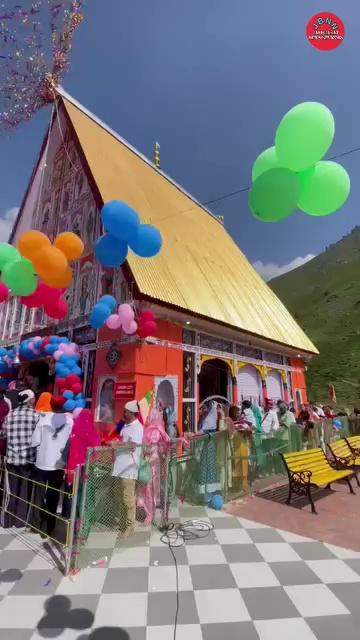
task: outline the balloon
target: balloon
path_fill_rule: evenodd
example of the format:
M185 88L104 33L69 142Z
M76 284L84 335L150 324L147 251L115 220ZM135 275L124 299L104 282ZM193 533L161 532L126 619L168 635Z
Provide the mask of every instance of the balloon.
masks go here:
M150 225L144 225L140 225L136 237L129 242L129 246L134 253L140 257L149 258L156 256L160 251L162 244L162 237L160 231L156 228Z
M135 320L131 320L130 322L124 325L123 324L123 329L124 333L128 335L132 335L136 333L138 328L138 325L136 321Z
M134 320L134 311L130 304L125 303L125 304L120 305L118 309L118 316L120 317L121 323L122 325L129 323L133 320Z
M335 123L331 111L323 104L316 102L305 102L295 106L284 115L277 129L275 140L276 152L280 162L287 168L297 172L305 170L320 160L325 155L332 143L335 131Z
M0 284L0 303L1 303L7 300L9 295L9 291L5 284L4 285L1 281Z
M109 307L106 305L101 303L97 303L93 308L90 317L90 325L96 329L100 329L105 323L108 318L111 314Z
M38 275L44 279L55 279L66 272L68 265L66 258L60 250L52 246L41 248L34 256L32 259L33 266Z
M254 183L249 193L249 207L256 218L263 222L277 222L289 216L296 207L299 194L299 181L296 175L287 169L282 169L272 169L262 174Z
M82 392L82 387L81 383L74 383L71 388L72 392L76 395Z
M50 301L44 305L44 309L47 316L51 318L56 320L60 320L64 318L68 313L68 304L64 298L60 297L56 302Z
M146 335L146 337L149 336L153 335L156 331L157 327L156 323L151 321L146 321L141 324L141 327L142 333Z
M72 399L74 397L74 393L72 391L68 390L63 393L63 397L67 399Z
M214 494L216 495L213 495L209 503L210 508L211 508L218 511L222 510L224 503L223 497L219 494Z
M120 328L122 323L120 317L116 314L111 314L106 321L106 326L110 329L115 330Z
M126 243L136 237L140 223L138 214L125 203L118 201L112 201L107 203L103 206L101 214L103 225L108 233Z
M298 206L304 213L314 216L325 216L336 211L341 208L346 201L350 192L350 179L348 174L344 168L339 163L328 161L320 161L313 167L299 174L300 190L298 201Z
M150 310L145 310L140 313L140 317L142 322L149 321L155 321L155 317L154 313Z
M337 419L336 419L334 420L333 421L333 426L338 429L341 429L342 428L342 424L341 420Z
M74 400L70 399L66 401L63 406L64 410L67 411L71 412L76 406L76 404Z
M284 168L284 165L281 164L277 156L275 147L274 146L267 149L260 154L256 159L253 165L252 172L252 183L262 174L267 171L271 169L278 168Z
M73 369L73 371L74 375L79 376L83 375L82 374L82 370L79 366L75 366Z
M80 383L80 377L76 376L78 375L71 374L67 376L66 381L65 379L66 384L70 385L70 386L77 383Z
M100 298L99 302L108 306L111 312L112 312L115 310L117 303L115 297L114 297L110 295L104 295Z
M53 355L54 359L57 361L61 358L62 354L63 353L59 350L57 350Z
M7 243L0 243L0 270L2 270L6 264L19 260L21 256L15 247Z
M98 262L105 268L114 268L122 265L125 261L127 256L128 250L127 244L110 235L104 235L98 239L95 245L95 256Z
M73 277L73 273L70 267L67 266L65 271L59 275L52 277L42 276L43 280L47 284L49 288L62 288L60 289L66 288L71 284Z
M10 289L14 295L23 296L31 295L37 289L37 279L35 275L32 263L28 260L24 258L21 258L14 262L7 263L3 268L2 273L2 279L6 286Z
M20 237L17 243L18 250L22 256L30 260L34 258L37 252L43 248L52 246L50 240L44 233L36 230L31 230L23 233Z
M64 254L68 261L74 261L80 259L84 251L84 245L82 241L75 233L71 232L63 232L56 237L54 241L54 246L58 249Z

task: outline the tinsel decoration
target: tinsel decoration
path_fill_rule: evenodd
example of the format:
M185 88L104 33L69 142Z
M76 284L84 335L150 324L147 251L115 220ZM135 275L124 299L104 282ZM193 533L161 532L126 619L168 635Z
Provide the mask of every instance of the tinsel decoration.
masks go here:
M85 0L68 0L61 2L54 0L33 0L27 3L17 4L10 8L5 4L0 4L0 130L12 129L31 118L34 113L46 104L53 102L56 96L56 89L69 66L69 58L74 32L84 19L82 12Z

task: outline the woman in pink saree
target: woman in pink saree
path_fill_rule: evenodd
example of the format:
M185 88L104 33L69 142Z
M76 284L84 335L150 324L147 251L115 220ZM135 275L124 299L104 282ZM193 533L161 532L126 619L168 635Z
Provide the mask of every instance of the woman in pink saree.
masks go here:
M144 450L144 458L150 467L150 481L146 484L141 485L138 491L137 507L145 511L145 518L144 523L148 525L152 523L155 519L156 507L160 504L161 481L161 453L165 452L170 443L170 437L165 433L164 423L161 414L157 409L153 409L150 413L147 425L144 431L143 445L145 445Z

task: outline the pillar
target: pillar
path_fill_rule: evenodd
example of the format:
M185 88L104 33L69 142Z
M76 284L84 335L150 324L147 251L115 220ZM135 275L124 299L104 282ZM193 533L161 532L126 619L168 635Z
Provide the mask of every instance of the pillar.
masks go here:
M234 405L238 405L239 401L238 388L237 383L237 379L234 375L232 378L232 402Z

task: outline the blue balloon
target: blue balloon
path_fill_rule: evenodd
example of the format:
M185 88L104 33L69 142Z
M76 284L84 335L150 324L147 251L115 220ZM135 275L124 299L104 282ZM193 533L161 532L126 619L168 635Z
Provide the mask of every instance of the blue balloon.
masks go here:
M221 495L217 494L213 496L212 497L209 503L210 508L214 509L215 510L219 510L219 512L222 508L224 503L223 498Z
M75 401L71 399L68 399L63 406L64 410L67 411L72 411L75 409L76 405Z
M93 308L90 315L90 325L95 329L100 329L105 323L108 318L111 314L110 308L106 305L101 303L97 303Z
M82 373L82 369L79 367L77 366L73 368L71 372L75 375L79 377L81 377L83 372Z
M98 262L105 268L114 268L122 265L126 259L128 251L128 245L113 236L106 234L98 239L95 245L95 256Z
M341 420L337 419L336 419L334 420L333 421L333 426L338 429L341 429L342 428L342 424Z
M67 399L73 399L74 397L74 393L71 391L66 391L63 393L63 397Z
M133 240L129 242L129 246L134 253L140 257L146 258L150 258L155 256L159 253L162 246L162 237L160 231L156 228L150 225L140 225L137 236Z
M134 238L137 234L140 223L138 214L125 203L120 201L110 201L103 206L101 214L103 224L107 232L116 238L121 240L125 243L127 243Z
M100 298L99 303L108 306L111 312L112 313L115 309L117 305L117 301L116 300L113 296L109 295L105 295Z
M7 353L6 349L2 348L0 348L0 357L8 355L7 354ZM21 349L21 344L20 347Z

